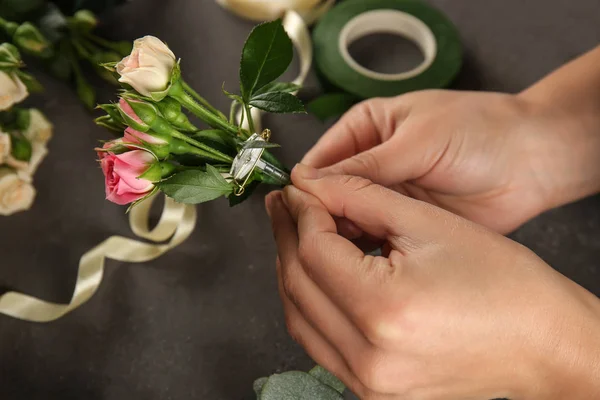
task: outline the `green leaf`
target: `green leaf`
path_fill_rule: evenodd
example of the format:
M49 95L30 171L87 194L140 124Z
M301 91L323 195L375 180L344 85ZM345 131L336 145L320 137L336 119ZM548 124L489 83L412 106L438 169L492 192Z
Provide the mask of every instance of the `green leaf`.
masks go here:
M275 21L262 24L255 27L248 37L243 49L240 67L240 81L243 100L248 101L257 90L259 90L279 77L286 71L293 58L293 45L291 40L284 29L280 19Z
M293 93L301 89L301 86L293 83L277 82L273 82L266 85L260 89L255 92L255 95L272 92L280 92Z
M80 99L87 108L91 110L95 107L96 99L96 95L95 90L82 76L78 75L75 81L77 94Z
M358 98L350 94L344 93L329 93L331 94L326 94L312 101L307 107L310 113L314 114L319 120L324 121L341 116L353 106L360 101Z
M222 177L218 170L210 165L206 165L207 172L199 170L189 170L177 173L168 179L158 184L159 189L168 196L181 203L192 204L197 204L214 200L222 196L227 196L233 192L233 186Z
M345 389L345 385L335 376L321 366L317 366L310 370L309 374L317 379L321 382L331 387L342 395Z
M250 106L272 113L305 113L305 108L301 101L295 96L289 93L283 92L271 92L254 96L249 102Z
M32 154L32 146L30 142L21 136L11 135L11 154L16 160L23 161L30 161Z
M259 400L313 400L317 399L322 400L343 400L343 396L331 387L322 383L314 377L306 373L297 371L292 371L281 374L271 376L263 386Z
M30 93L35 93L42 92L44 89L41 83L33 76L27 73L25 73L17 69L16 73L23 83L27 88Z

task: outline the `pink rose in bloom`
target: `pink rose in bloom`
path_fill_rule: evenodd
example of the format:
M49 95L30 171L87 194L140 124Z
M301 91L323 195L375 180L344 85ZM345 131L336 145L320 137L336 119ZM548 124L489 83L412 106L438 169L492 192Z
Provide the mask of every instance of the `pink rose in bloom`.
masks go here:
M144 143L144 142L153 145L163 145L169 143L162 139L153 136L149 134L138 131L128 126L124 133L124 143L138 144L140 145Z
M144 197L153 190L154 184L150 181L138 177L148 170L148 169L155 161L154 156L149 152L142 150L134 150L118 155L108 152L100 160L105 179L106 199L120 205L125 205L136 201Z

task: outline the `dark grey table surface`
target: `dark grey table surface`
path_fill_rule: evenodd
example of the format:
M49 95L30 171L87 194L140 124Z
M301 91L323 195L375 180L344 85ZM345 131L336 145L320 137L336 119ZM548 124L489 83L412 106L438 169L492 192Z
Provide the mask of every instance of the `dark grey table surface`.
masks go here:
M275 250L263 204L264 189L245 204L231 210L224 200L199 206L199 224L191 239L165 256L148 264L126 264L108 260L105 278L97 294L85 306L51 324L34 324L0 316L0 391L2 399L251 399L254 378L289 369L308 369L313 363L286 334L276 287L274 267ZM50 142L50 154L36 177L38 196L31 211L0 219L0 290L17 290L52 301L69 302L80 255L112 234L130 235L124 209L104 201L102 177L91 149L108 134L94 125L72 92L56 81L44 77L47 93L31 101L45 110L56 126L55 138ZM466 50L465 66L455 88L515 92L600 42L600 2L593 0L563 1L534 0L430 0L458 25ZM183 72L192 85L223 110L229 103L219 92L223 81L235 87L241 46L252 24L227 14L211 0L137 0L112 13L103 29L109 37L131 39L151 33L168 42L183 62ZM596 197L549 212L526 225L512 236L534 250L554 267L592 291L600 295L600 198ZM284 148L278 154L289 166L300 159L327 128L311 116L270 117L265 121ZM109 100L113 89L105 87L103 100Z

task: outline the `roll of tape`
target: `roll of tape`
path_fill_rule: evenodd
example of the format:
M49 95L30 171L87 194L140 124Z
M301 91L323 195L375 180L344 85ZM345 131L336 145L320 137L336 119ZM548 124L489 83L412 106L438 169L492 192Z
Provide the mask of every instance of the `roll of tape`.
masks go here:
M454 79L462 66L462 49L457 30L449 19L437 10L418 0L346 0L329 11L318 23L313 33L315 62L320 74L334 86L361 99L376 97L389 97L417 90L447 87ZM348 48L354 41L374 33L390 33L403 36L417 44L423 53L424 59L420 65L409 71L395 74L388 74L372 71L358 64L349 53Z
M273 20L283 16L286 11L294 11L302 16L305 22L309 24L313 22L332 6L335 0L216 0L218 4L229 10L240 17L259 22Z

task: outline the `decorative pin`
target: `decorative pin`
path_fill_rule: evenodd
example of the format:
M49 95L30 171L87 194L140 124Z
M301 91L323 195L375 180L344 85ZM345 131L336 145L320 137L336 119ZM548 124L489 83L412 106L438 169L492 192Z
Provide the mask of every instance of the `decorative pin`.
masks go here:
M274 183L282 185L288 184L290 180L290 176L281 169L262 159L266 147L264 144L269 141L272 132L266 128L260 135L254 134L248 138L234 160L231 167L230 174L238 188L235 192L236 196L241 196L244 192L247 184L255 169L259 170L266 176L273 179Z

